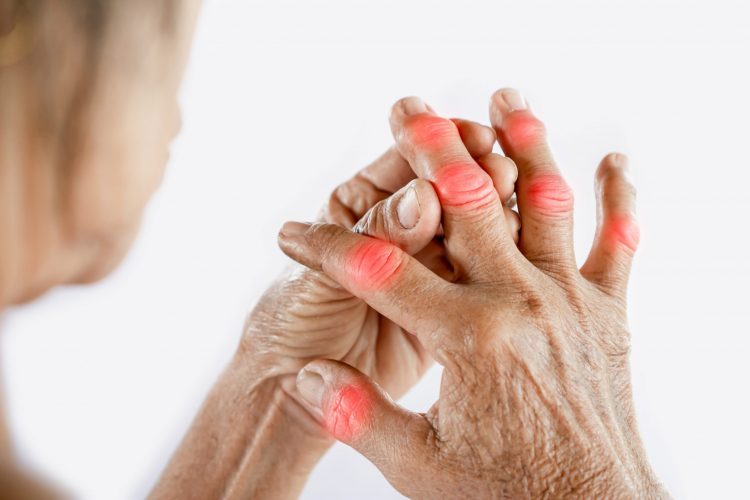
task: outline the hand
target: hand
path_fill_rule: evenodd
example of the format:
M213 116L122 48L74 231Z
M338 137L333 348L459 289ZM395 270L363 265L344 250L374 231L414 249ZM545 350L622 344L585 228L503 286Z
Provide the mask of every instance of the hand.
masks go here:
M591 255L579 272L572 247L572 196L547 147L543 126L516 91L506 90L493 95L491 117L504 151L518 164L517 198L522 225L520 250L508 235L504 210L490 177L474 161L449 123L428 111L415 114L403 105L395 106L391 123L399 149L421 178L433 181L441 202L446 253L457 274L456 283L448 282L393 245L328 224L306 225L292 223L282 232L282 248L294 259L314 269L320 269L385 316L417 335L422 345L444 368L439 399L426 415L413 414L394 404L368 377L343 363L327 360L312 361L300 374L296 385L327 431L367 456L402 494L420 498L655 497L663 493L644 455L635 422L628 367L629 337L626 316L626 286L631 260L639 238L634 218L634 190L627 180L624 156L615 154L605 157L597 173L599 225Z
M366 304L323 273L299 267L290 272L266 292L250 316L243 341L243 349L254 363L267 366L267 376L281 379L287 394L296 395L294 380L300 369L311 360L321 358L340 360L359 369L373 378L394 398L398 398L417 382L432 361L416 338ZM412 255L430 269L448 280L453 280L453 270L447 264L439 232L440 203L429 181L414 178L414 172L398 150L393 148L334 191L323 214L324 221L387 241ZM492 175L501 198L507 203L513 194L517 171L512 161L491 152L496 138L492 129L470 121L455 120L447 122L471 156ZM511 238L518 238L518 216L507 207Z
M301 404L294 381L299 370L310 360L321 357L343 360L373 377L396 397L416 382L431 361L418 340L320 272L297 269L272 286L249 317L238 353L213 387L184 440L150 496L154 498L296 498L312 468L331 443L331 438ZM446 261L440 236L440 203L430 182L417 178L398 150L392 149L333 193L323 219L357 231L389 242L449 281L455 274ZM491 152L495 138L492 129L457 119L449 124L467 149L494 179L502 200L509 201L517 173L514 163ZM510 238L518 238L518 217L508 208Z

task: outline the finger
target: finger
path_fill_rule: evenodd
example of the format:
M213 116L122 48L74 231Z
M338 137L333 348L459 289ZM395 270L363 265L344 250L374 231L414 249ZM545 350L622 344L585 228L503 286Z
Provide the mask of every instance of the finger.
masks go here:
M514 243L518 243L520 238L521 222L519 214L509 207L504 208L505 213L505 217L507 228L509 232L513 239Z
M499 195L503 205L507 206L511 198L515 191L515 184L518 178L518 169L512 159L495 153L491 153L476 159L477 163L486 171L491 178L494 186Z
M460 343L461 339L441 338L442 333L449 331L449 322L435 314L435 310L450 311L457 299L451 285L431 272L415 259L396 246L378 239L360 235L331 224L306 224L295 222L287 222L279 233L279 246L290 258L312 269L321 270L356 296L361 298L376 310L418 337L433 357L437 357L436 352L442 347L450 348L452 343Z
M391 146L382 156L360 171L361 176L369 181L378 189L389 193L393 193L405 185L416 177L411 167L395 146Z
M496 139L495 131L491 128L473 121L455 118L451 120L456 126L461 139L470 155L475 158L488 155L492 152Z
M427 180L417 179L412 181L387 199L376 204L354 227L354 232L367 235L393 244L412 255L422 250L436 236L440 223L441 211L439 201L431 184Z
M532 114L524 98L514 89L503 89L494 94L491 101L491 120L504 151L518 166L517 198L522 227L520 246L527 258L542 268L559 268L561 264L569 269L575 269L575 258L573 252L573 195L556 165L547 142L544 124Z
M624 298L633 257L639 242L639 229L635 218L636 202L636 191L628 176L627 158L621 154L614 153L606 156L601 162L596 175L596 182L598 225L594 243L588 258L580 272L588 279L615 294Z
M415 178L415 173L395 146L390 148L372 163L360 171L351 179L337 187L331 195L321 220L350 228L374 205L402 187ZM491 153L496 137L493 129L472 121L455 119L456 124L470 154L475 157L483 156Z
M420 99L413 97L400 100L394 105L391 115L391 126L398 148L420 178L426 179L434 183L442 208L442 218L446 249L451 260L470 279L481 279L487 275L487 266L500 264L502 255L513 243L505 228L503 206L490 177L473 159L462 142L456 125L451 121L434 115Z
M323 212L322 221L337 224L347 228L352 228L358 220L362 218L372 206L383 200L415 178L415 174L410 166L395 147L391 147L372 163L360 171L353 177L340 185L333 191Z
M332 436L349 445L371 461L383 474L395 488L408 496L414 485L430 472L430 465L435 455L434 432L432 425L422 416L408 411L394 403L387 394L365 375L345 363L329 360L318 360L310 363L301 370L297 378L297 389L311 412Z

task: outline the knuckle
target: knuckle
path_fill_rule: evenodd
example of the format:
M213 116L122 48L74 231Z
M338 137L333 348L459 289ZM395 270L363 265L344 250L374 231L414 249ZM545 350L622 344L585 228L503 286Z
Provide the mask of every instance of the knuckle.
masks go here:
M348 272L357 287L364 290L374 290L384 288L394 280L403 268L406 262L405 254L396 246L373 238L369 238L354 247L347 259Z
M460 161L444 166L437 172L435 182L437 193L442 204L447 207L457 208L464 212L482 212L493 205L499 203L499 196L489 175L475 164L467 161Z
M637 250L640 240L640 231L636 218L631 214L628 213L609 216L605 223L603 233L605 240L613 251L622 248L631 254Z
M574 198L573 191L559 174L542 174L531 178L525 190L525 196L528 203L544 216L555 218L567 217L571 214L574 204Z
M546 128L543 122L530 113L526 112L516 112L511 114L506 125L504 125L504 131L507 139L513 147L523 149L545 140L546 136Z
M443 145L449 140L454 139L459 137L456 125L450 120L434 115L424 114L422 115L415 115L407 117L404 122L400 139L417 147L432 149L437 148Z
M353 385L345 385L335 392L328 405L326 425L333 435L345 441L357 438L369 423L371 411L371 399L364 389Z

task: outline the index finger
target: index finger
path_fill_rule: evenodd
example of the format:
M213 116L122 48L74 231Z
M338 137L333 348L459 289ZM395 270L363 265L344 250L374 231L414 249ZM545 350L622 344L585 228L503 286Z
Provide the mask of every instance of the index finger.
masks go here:
M289 221L283 227L279 235L279 245L288 256L305 266L322 271L379 312L418 337L427 350L435 357L438 348L444 345L448 337L440 338L448 323L442 315L435 314L436 311L446 311L451 309L456 300L452 285L431 272L418 261L393 244L351 232L339 226L330 224L307 224Z

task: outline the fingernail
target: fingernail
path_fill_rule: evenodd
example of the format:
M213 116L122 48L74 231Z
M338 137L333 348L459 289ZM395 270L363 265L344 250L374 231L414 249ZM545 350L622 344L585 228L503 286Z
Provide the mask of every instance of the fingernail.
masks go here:
M528 103L518 90L507 88L496 91L492 99L493 104L492 108L495 120L499 122L502 120L502 116L515 111L524 110L528 109Z
M520 110L524 110L528 107L526 101L519 91L512 89L501 89L501 95L506 105L509 112Z
M405 98L401 101L401 106L403 111L407 116L430 112L428 108L424 101L418 97L413 96Z
M399 222L404 229L411 229L415 227L420 219L421 213L418 197L415 189L413 186L408 188L398 202L397 209L397 215Z
M289 221L284 224L281 229L279 234L283 237L288 238L295 238L300 236L304 234L309 228L311 224L297 222L293 221Z
M296 385L300 394L305 401L316 409L322 409L323 398L325 386L323 379L320 374L304 369L300 371L297 377Z

